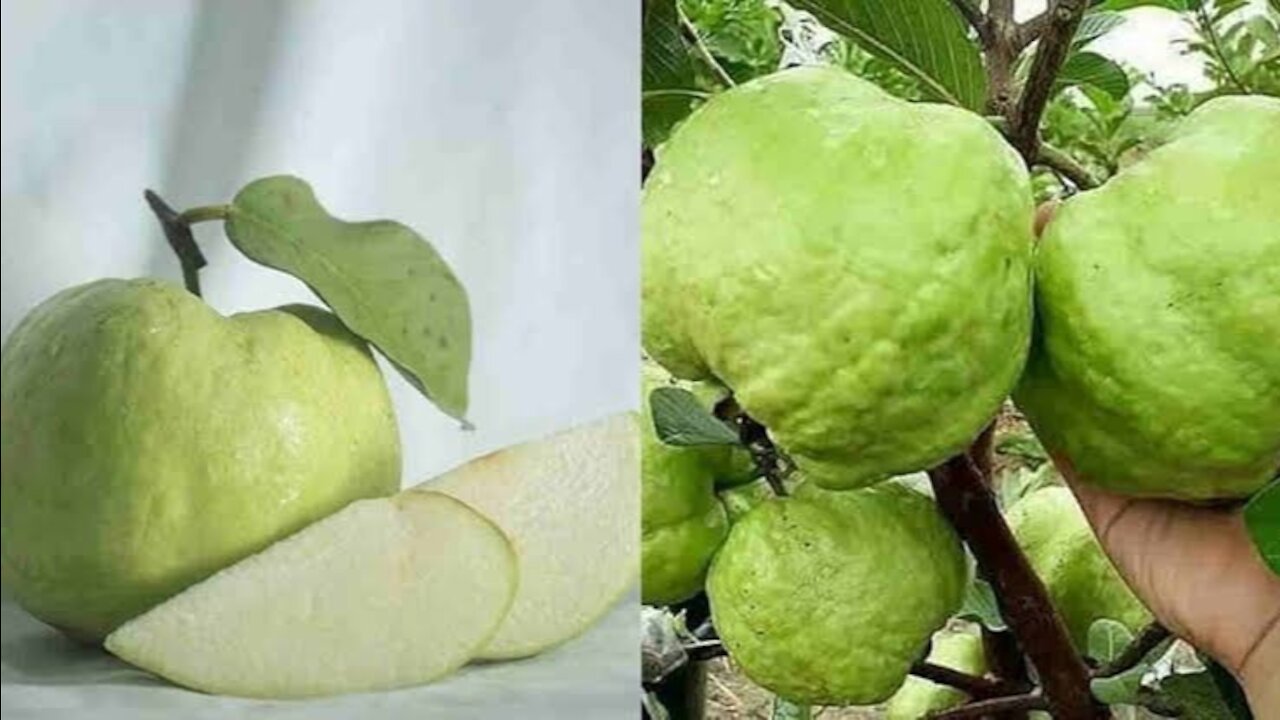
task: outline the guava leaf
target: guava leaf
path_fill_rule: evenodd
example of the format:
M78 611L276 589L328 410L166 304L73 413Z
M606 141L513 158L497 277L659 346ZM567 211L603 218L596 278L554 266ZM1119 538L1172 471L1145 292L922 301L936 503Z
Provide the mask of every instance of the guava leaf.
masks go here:
M688 45L681 34L676 0L645 0L643 4L642 33L642 131L644 148L653 148L665 140L671 129L689 114L700 101L710 95L697 86L695 70Z
M1142 696L1143 688L1140 681L1150 667L1142 663L1121 673L1110 677L1093 679L1090 683L1090 690L1092 695L1101 702L1108 705L1128 705L1138 703Z
M1133 635L1122 623L1106 618L1102 618L1092 623L1089 629L1087 638L1088 648L1088 655L1101 663L1108 663L1116 659L1133 640Z
M1118 100L1124 98L1131 88L1128 77L1122 68L1112 60L1093 52L1083 51L1071 55L1064 63L1056 81L1056 86L1059 90L1071 86L1090 86L1104 92L1112 98Z
M826 27L845 36L867 51L890 62L906 74L918 80L926 96L980 112L985 101L986 79L978 46L970 37L970 28L948 0L904 0L888 3L877 0L797 0L788 4L811 13Z
M1143 6L1151 6L1163 8L1178 12L1188 9L1188 3L1184 0L1107 0L1097 9L1113 11L1121 11Z
M1001 437L997 442L995 449L996 454L1020 458L1034 465L1038 465L1048 460L1048 453L1035 435L1029 432L1024 433L1014 433Z
M976 577L966 589L960 611L956 614L958 618L973 620L994 631L1006 631L1007 626L1001 615L994 591L988 582Z
M320 205L308 183L289 175L259 179L243 187L232 201L224 226L233 245L254 262L291 274L310 286L351 331L370 342L422 393L450 416L463 419L468 405L468 377L471 349L471 324L469 302L464 288L434 248L413 230L395 221L348 222L333 217Z
M1106 11L1092 11L1086 13L1082 18L1080 23L1072 40L1072 47L1078 50L1113 30L1126 22L1126 17L1118 12Z
M1249 533L1265 562L1272 571L1280 576L1280 480L1274 480L1248 502L1244 510L1245 523Z
M810 720L812 717L811 707L800 705L780 697L775 697L772 705L770 718L773 720Z
M660 387L651 391L649 398L656 434L663 443L675 446L736 445L740 442L737 432L705 409L694 394L682 388L674 387Z

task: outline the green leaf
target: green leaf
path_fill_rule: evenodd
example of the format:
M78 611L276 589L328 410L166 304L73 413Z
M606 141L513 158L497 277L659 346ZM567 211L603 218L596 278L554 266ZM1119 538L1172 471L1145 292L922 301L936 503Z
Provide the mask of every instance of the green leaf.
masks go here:
M773 701L770 716L771 720L809 720L813 717L809 706L800 705L780 697L775 697Z
M1101 702L1108 705L1127 705L1136 704L1142 696L1143 688L1140 682L1150 666L1144 664L1140 664L1115 676L1093 679L1090 683L1090 690L1092 695Z
M682 388L674 387L661 387L653 390L649 397L655 431L662 443L677 446L723 445L736 445L740 442L737 433L725 423L706 410L694 394Z
M1126 22L1126 17L1118 12L1104 11L1087 12L1083 17L1072 41L1073 48L1077 50L1113 30Z
M1160 680L1158 688L1153 691L1143 689L1136 703L1164 716L1191 718L1198 720L1235 720L1250 716L1237 714L1230 701L1224 697L1211 671L1171 675Z
M1270 484L1254 496L1245 507L1244 512L1245 523L1249 533L1265 562L1276 574L1280 575L1280 480L1273 480Z
M1087 637L1088 649L1088 655L1101 663L1107 663L1116 659L1133 640L1133 635L1122 623L1105 618L1094 621L1089 629Z
M709 95L697 86L695 70L688 46L681 33L676 0L646 0L643 5L642 44L642 130L644 147L652 148L664 141L672 128L691 112L699 100Z
M1164 8L1177 12L1185 11L1189 8L1186 0L1106 0L1096 9L1110 11L1121 11L1143 6L1151 6Z
M471 350L471 321L467 293L444 260L427 241L407 226L393 221L348 222L332 217L318 202L309 184L298 178L278 175L249 183L235 195L225 223L226 234L237 249L254 261L297 277L311 287L351 331L370 342L421 392L452 417L463 419L468 405L467 385Z
M994 631L1006 631L1007 626L1001 615L994 591L989 583L981 579L975 578L966 589L960 611L956 614L959 618L973 620Z
M995 447L995 453L1002 455L1016 457L1037 465L1045 462L1049 459L1046 451L1036 436L1030 432L1020 432L1003 436L998 441Z
M969 38L969 26L947 0L899 0L893 3L882 0L798 0L789 4L808 11L831 30L846 36L869 52L888 61L908 75L918 80L929 98L980 111L985 101L986 79L978 46Z
M1118 64L1099 54L1087 51L1072 54L1064 63L1057 79L1057 89L1075 85L1095 87L1117 100L1122 99L1128 94L1130 87L1128 76Z

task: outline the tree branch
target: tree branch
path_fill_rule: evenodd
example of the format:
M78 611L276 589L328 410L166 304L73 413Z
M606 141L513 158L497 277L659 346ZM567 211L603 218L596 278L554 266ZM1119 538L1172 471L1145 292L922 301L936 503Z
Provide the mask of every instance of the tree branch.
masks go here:
M1093 674L1095 678L1103 678L1112 677L1123 673L1134 667L1159 645L1170 637L1170 632L1158 622L1153 621L1144 628L1135 639L1130 642L1120 654L1110 662L1096 670Z
M969 25L974 29L983 48L989 46L991 41L990 29L986 17L976 3L972 0L951 0L952 4Z
M918 677L963 691L975 699L985 699L1004 696L1026 692L1028 688L999 680L995 680L961 671L941 665L921 660L911 667L910 673Z
M194 239L189 222L172 209L157 193L149 189L144 192L144 198L159 222L169 245L177 257L182 271L185 289L199 298L201 293L199 270L207 265L207 261Z
M1097 188L1100 184L1090 171L1065 152L1046 143L1040 142L1037 147L1034 164L1049 168L1071 181L1080 190L1087 190Z
M930 470L929 474L940 509L972 550L981 573L992 585L1002 614L1037 673L1053 716L1059 720L1092 720L1101 717L1089 693L1089 672L1072 643L1061 619L1054 609L1044 585L1031 568L999 511L994 497L969 456L959 455Z
M1040 35L1037 49L1019 103L1012 119L1010 141L1029 164L1035 160L1039 136L1039 121L1050 97L1059 71L1070 49L1072 40L1088 4L1088 0L1051 0L1046 26Z
M1040 37L1043 32L1047 29L1051 15L1047 10L1016 26L1015 43L1019 50L1024 49Z
M983 700L966 704L947 711L931 713L925 717L937 720L957 720L963 718L976 718L1003 712L1018 711L1043 710L1050 706L1038 691L1024 694Z

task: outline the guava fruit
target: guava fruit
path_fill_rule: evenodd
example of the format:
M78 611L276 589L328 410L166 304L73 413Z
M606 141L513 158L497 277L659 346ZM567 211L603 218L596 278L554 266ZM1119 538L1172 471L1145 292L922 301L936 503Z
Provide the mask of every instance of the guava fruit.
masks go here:
M1095 621L1105 618L1120 622L1136 634L1152 619L1150 613L1132 592L1103 551L1078 504L1068 489L1060 485L1034 491L1009 508L1006 519L1032 567L1044 583L1077 648L1087 650L1089 629Z
M122 625L106 638L105 647L123 659L184 686L212 693L268 698L295 698L394 688L424 683L452 672L476 655L495 633L512 605L518 582L516 554L502 531L468 505L440 493L404 492L392 497L359 501L199 583Z
M1079 194L1062 204L1047 227L1036 257L1037 329L1029 361L1014 398L1047 448L1070 461L1081 480L1127 495L1197 500L1246 496L1261 488L1280 469L1280 201L1280 99L1250 96L1212 99L1191 114L1173 134L1171 141L1095 190Z
M968 697L963 691L911 675L885 706L885 720L919 720L931 713L953 708L967 701ZM932 663L978 676L985 674L987 668L982 640L977 634L968 632L940 632L935 634L928 660Z
M725 508L714 492L715 466L708 461L708 452L722 449L710 447L676 447L662 443L655 432L648 393L668 379L662 369L646 364L642 381L641 444L641 473L642 601L652 605L670 605L686 600L701 590L707 569L712 557L727 535L728 519Z
M644 190L642 215L643 341L649 354L679 378L716 381L728 387L744 410L763 425L810 479L827 488L853 488L934 465L965 447L994 413L1021 371L1030 335L1033 203L1026 169L1020 159L983 118L951 106L907 103L842 70L812 67L787 70L740 85L705 102L661 148Z
M892 481L857 491L826 491L806 482L791 496L767 500L737 521L713 562L706 585L715 627L738 667L755 682L789 700L805 704L837 705L882 703L899 688L930 638L960 606L968 572L961 542L927 496Z
M391 494L399 486L400 456L397 426L384 380L366 345L325 310L299 305L224 317L181 288L162 281L108 279L64 290L35 308L7 339L0 362L0 445L4 451L0 476L0 566L7 591L32 614L77 639L95 643L122 622L213 573L357 499Z

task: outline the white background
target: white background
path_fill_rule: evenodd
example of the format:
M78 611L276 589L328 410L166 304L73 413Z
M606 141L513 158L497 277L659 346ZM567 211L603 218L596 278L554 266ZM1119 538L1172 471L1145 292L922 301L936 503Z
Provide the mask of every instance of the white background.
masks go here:
M308 179L330 212L350 220L393 216L434 242L469 291L475 328L469 417L477 429L466 433L395 375L387 372L401 426L408 486L478 454L634 405L638 373L638 285L639 5L563 0L480 2L465 0L242 2L160 0L104 3L32 1L3 4L2 326L5 336L34 305L62 288L100 277L181 276L140 194L150 186L178 208L225 202L249 179L286 172ZM449 708L441 717L558 716L633 717L637 692L637 605L629 603L589 636L538 661L471 669L458 681L366 699L387 712ZM76 650L5 601L3 620L3 709L6 720L40 708L47 717L174 707L190 718L245 711L244 703L208 698L154 683L106 657ZM241 258L213 223L196 234L211 264L202 274L205 299L224 313L315 299L300 282ZM351 715L363 700L347 699L326 705L271 704L273 715L312 717L323 708Z

